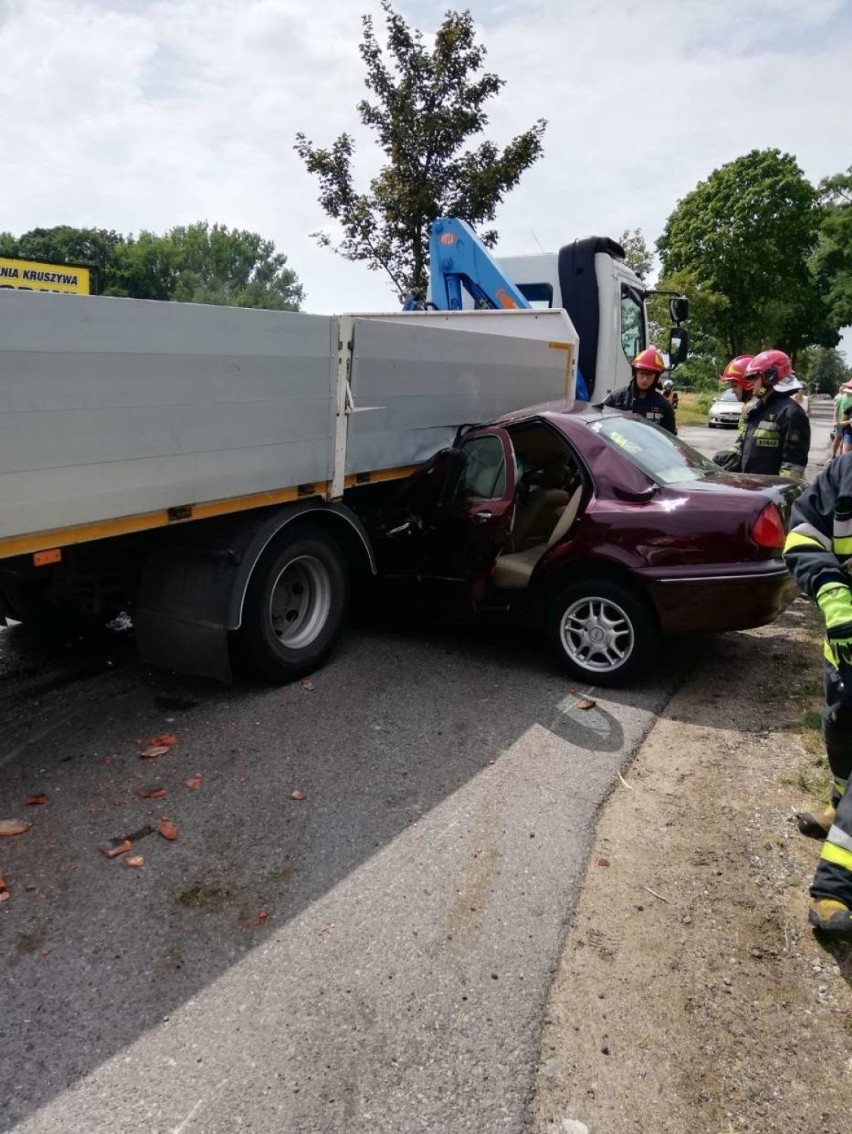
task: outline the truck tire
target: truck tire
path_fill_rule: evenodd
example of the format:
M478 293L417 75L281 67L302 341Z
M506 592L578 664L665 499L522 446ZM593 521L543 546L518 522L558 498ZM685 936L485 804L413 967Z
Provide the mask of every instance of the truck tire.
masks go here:
M320 526L309 524L292 524L262 554L252 573L244 601L241 628L235 633L239 658L257 675L275 684L293 681L316 670L330 655L343 628L348 605L349 581L345 558L337 542Z
M545 619L546 634L562 665L576 677L588 683L603 686L622 686L649 664L659 645L660 637L653 615L639 596L627 586L607 580L583 579L570 584L555 593L547 608Z

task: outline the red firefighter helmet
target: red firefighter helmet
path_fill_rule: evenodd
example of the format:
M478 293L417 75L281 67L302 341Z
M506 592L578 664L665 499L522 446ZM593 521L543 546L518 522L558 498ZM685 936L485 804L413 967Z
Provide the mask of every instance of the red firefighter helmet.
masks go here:
M776 349L770 349L760 353L753 358L746 368L746 376L752 378L755 383L759 382L765 387L772 387L789 377L792 372L792 363L790 357L785 353Z
M742 355L734 358L727 363L721 375L721 381L741 386L744 390L751 390L754 385L754 378L746 378L746 369L753 359L752 355Z
M649 346L639 353L634 359L632 363L632 371L643 370L654 372L658 376L664 372L666 368L665 362L661 354L655 346Z

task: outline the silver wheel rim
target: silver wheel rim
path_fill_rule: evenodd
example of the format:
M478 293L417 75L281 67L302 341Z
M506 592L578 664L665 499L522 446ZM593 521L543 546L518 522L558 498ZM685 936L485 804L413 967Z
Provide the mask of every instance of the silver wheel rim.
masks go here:
M331 608L331 582L327 569L319 560L311 556L303 556L288 562L278 575L270 594L268 615L273 634L282 645L289 649L298 650L312 643L322 631L327 622Z
M632 653L635 645L635 638L632 624L626 612L616 603L610 600L597 597L587 597L571 603L563 613L559 627L560 642L567 657L578 666L585 670L599 673L613 671L625 663Z

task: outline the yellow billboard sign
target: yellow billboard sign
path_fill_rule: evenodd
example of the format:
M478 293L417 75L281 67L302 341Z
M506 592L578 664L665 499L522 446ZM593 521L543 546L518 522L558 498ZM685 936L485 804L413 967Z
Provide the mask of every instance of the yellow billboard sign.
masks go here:
M86 294L90 294L90 269L82 267L45 263L29 260L0 257L0 289L5 288Z

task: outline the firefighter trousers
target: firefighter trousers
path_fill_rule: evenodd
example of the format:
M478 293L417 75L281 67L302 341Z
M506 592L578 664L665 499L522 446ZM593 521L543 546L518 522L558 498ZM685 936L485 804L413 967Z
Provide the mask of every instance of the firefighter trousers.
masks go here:
M852 770L852 697L847 697L837 671L834 667L824 661L824 682L825 704L822 720L822 730L829 764L833 778L832 803L836 806L844 792Z
M852 791L850 787L852 767L852 700L848 699L835 669L826 663L824 677L826 705L823 714L823 734L833 779L832 802L836 808L835 820L823 845L821 857L811 887L811 895L816 898L835 898L852 910Z

